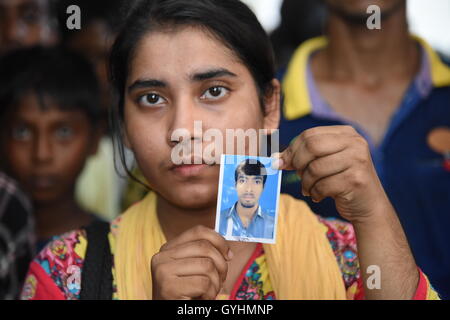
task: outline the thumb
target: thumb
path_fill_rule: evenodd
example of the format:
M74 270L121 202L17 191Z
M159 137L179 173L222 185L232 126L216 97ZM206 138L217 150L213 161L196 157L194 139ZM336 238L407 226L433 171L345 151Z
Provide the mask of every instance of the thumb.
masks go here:
M294 153L291 147L290 145L286 150L281 153L275 153L271 155L274 160L272 164L272 168L278 170L294 170L293 166L292 165L292 160Z

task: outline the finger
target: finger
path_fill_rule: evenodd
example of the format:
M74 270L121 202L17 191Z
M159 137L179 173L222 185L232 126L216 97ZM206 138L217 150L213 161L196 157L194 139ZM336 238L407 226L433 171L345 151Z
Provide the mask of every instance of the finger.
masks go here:
M178 289L178 298L183 300L200 299L209 299L211 300L216 298L215 290L209 277L200 275L195 275L193 276L184 276L178 277L178 281L177 285Z
M208 258L187 258L176 260L174 263L170 264L171 272L173 274L180 277L185 276L192 276L196 275L201 276L206 276L210 278L212 284L217 292L218 293L222 287L223 281L220 280L219 274L212 260ZM166 265L169 267L169 264Z
M317 182L321 180L340 173L350 168L352 164L351 150L345 149L344 151L334 154L316 159L310 162L303 172L301 181L302 185L302 192L304 196L310 196L311 190Z
M185 243L194 241L199 240L207 240L223 255L224 259L228 261L232 258L233 254L230 249L228 242L219 234L213 230L203 226L197 226L183 233L176 238L168 242L161 247L160 251L168 250Z
M282 153L274 153L271 155L272 161L272 169L275 170L279 170L280 166L280 161Z
M278 170L295 170L295 169L292 162L295 156L296 144L297 140L295 140L290 146L281 153L275 154L276 157L272 165L273 169Z
M357 132L353 127L349 126L344 126L324 126L311 128L302 132L290 145L283 153L273 155L274 158L280 158L281 160L276 162L277 166L273 167L286 170L294 170L299 169L291 164L292 158L296 152L294 152L300 142L301 141L306 140L314 136L328 134L332 135L347 136L360 136Z
M351 189L347 187L347 183L346 180L348 180L350 174L350 170L346 170L341 173L323 179L317 182L314 186L310 191L311 197L314 202L321 202L324 198L330 197L336 199L337 197L345 195Z
M311 128L303 131L300 135L307 136L311 136L325 134L347 135L350 136L359 135L357 131L351 126L345 125L340 125L336 126L320 126Z
M228 265L222 254L207 240L199 240L183 244L176 247L171 250L170 257L173 259L198 258L209 258L213 261L215 266L219 273L220 278L222 282L226 280L227 273L228 269Z
M210 286L206 292L201 296L197 299L202 300L215 300L217 297L220 291L217 291L211 284Z
M282 153L281 158L284 165L283 170L296 170L302 175L304 170L309 164L309 163L318 158L341 152L348 147L351 140L349 136L338 135L336 134L324 133L326 134L302 135L287 149Z

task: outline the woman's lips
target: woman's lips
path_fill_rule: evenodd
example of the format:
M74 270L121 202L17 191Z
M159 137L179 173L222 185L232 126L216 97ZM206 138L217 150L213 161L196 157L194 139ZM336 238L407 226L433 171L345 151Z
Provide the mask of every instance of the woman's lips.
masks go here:
M209 166L205 164L194 164L192 165L184 165L174 166L172 169L173 172L180 176L185 177L193 177L199 175L203 169L204 169Z

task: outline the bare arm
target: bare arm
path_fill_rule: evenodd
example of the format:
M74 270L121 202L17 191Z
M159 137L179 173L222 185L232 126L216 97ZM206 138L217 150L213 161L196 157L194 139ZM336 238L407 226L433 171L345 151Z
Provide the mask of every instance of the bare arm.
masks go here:
M365 290L365 295L366 299L412 299L416 291L419 279L419 273L401 225L393 208L389 201L387 201L374 209L373 216L364 221L353 223L356 233L361 272ZM370 266L379 267L381 284L379 289L372 286L368 287L372 273L367 272Z
M367 299L412 299L416 291L419 279L419 273L401 225L393 208L385 193L373 166L367 142L351 127L345 126L330 126L313 128L302 133L286 151L276 156L280 159L277 165L280 169L296 170L302 181L302 193L306 196L311 196L314 202L319 202L328 197L332 197L341 216L350 221L355 226L361 271L365 288L365 295ZM379 269L381 278L381 285L379 289L374 288L370 285L371 275L366 272L369 266L374 266Z

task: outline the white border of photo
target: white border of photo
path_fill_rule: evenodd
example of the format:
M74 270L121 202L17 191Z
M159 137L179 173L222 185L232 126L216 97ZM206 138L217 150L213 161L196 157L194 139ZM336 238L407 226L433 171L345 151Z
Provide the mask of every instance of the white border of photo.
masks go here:
M220 174L218 192L215 227L215 231L220 234L220 216L222 209L222 198L224 179L224 173L225 165L234 165L236 166L243 161L247 159L253 159L258 160L265 166L268 171L268 175L277 174L277 189L274 220L274 229L272 238L258 238L238 236L224 235L221 234L225 239L230 241L253 242L271 244L275 244L276 242L277 230L279 214L279 202L281 186L282 170L277 170L272 168L272 164L276 159L272 158L251 156L229 155L222 154L220 164ZM238 161L230 161L231 156Z

